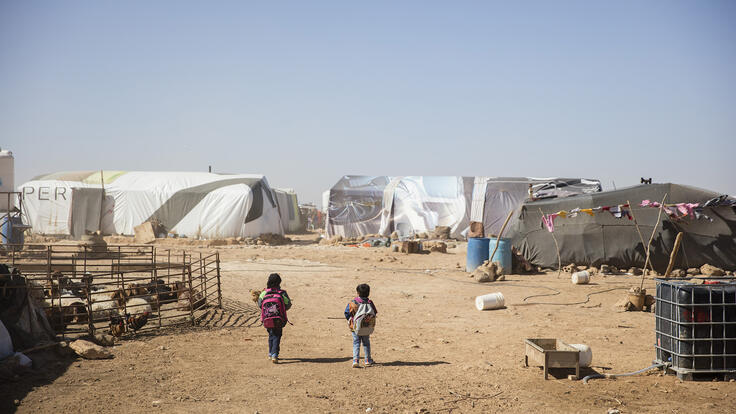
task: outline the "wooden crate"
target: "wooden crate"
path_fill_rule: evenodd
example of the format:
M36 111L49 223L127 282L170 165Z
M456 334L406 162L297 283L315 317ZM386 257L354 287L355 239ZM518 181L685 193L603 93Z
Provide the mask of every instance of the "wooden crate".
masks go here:
M576 378L580 377L579 350L558 339L529 338L525 340L525 365L529 366L530 362L536 366L542 366L544 370L544 378L548 380L548 368L575 368L575 374Z

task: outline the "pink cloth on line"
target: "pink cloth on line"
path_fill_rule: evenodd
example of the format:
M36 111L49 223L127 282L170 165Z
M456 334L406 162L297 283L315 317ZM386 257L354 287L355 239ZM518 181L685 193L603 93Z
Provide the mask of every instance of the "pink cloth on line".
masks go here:
M549 232L554 232L554 219L559 215L555 213L550 214L545 216L543 213L542 218L543 222Z

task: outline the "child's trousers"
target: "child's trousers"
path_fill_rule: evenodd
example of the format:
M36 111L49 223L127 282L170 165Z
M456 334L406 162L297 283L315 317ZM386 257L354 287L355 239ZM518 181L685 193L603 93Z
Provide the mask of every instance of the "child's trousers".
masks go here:
M353 340L353 360L355 361L359 360L360 354L360 346L362 342L366 361L372 362L371 354L370 335L363 336L359 336L354 332L352 332Z

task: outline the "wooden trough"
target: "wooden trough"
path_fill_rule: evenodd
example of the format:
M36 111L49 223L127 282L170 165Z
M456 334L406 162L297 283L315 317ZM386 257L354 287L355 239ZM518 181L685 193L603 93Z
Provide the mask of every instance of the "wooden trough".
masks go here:
M529 338L525 340L525 365L529 366L530 362L534 365L543 367L545 380L548 379L548 368L574 368L576 380L580 375L579 350L564 342L558 339Z

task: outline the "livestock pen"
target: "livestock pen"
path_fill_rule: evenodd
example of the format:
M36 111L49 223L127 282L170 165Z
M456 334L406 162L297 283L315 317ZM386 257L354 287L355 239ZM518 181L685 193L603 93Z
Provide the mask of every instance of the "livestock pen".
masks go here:
M149 245L90 245L53 244L49 245L28 245L6 250L3 262L12 268L16 283L5 286L27 289L29 298L37 308L42 309L52 330L63 338L99 333L109 333L118 336L178 325L194 325L207 308L222 308L222 296L219 252L205 254L157 248Z

